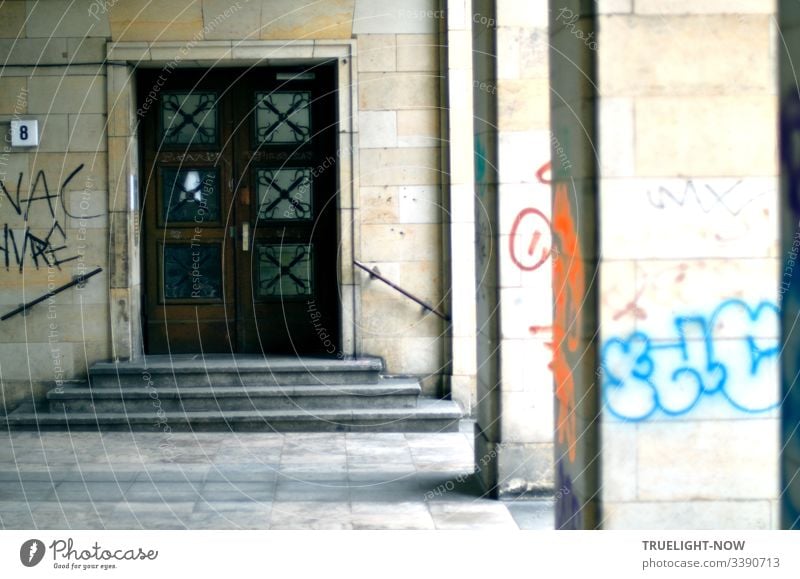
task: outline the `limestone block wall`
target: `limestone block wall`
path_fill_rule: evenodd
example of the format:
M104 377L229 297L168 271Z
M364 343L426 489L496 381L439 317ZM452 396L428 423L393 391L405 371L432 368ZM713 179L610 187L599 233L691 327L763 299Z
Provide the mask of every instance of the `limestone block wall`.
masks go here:
M643 0L632 2L602 0L597 3L598 152L600 200L600 316L602 403L602 524L606 528L769 528L778 526L778 407L779 295L776 72L775 3L767 0L738 2Z
M445 16L436 0L415 0L401 4L374 0L325 0L308 6L287 0L181 0L123 1L82 0L39 3L14 0L0 6L0 53L7 56L0 69L0 129L16 116L39 119L41 145L33 151L5 148L0 156L0 178L9 194L0 191L0 215L19 244L28 233L41 245L28 245L21 272L12 249L8 268L0 255L3 270L0 303L9 309L97 265L105 270L83 288L66 292L53 299L57 318L48 318L48 303L26 316L0 323L0 376L8 405L24 397L40 396L52 380L84 376L88 365L97 360L135 355L140 338L136 297L140 278L116 267L120 254L138 263L136 209L130 204L136 166L134 102L130 100L133 67L103 64L108 43L126 42L128 57L138 50L146 59L159 60L157 43L173 42L162 54L175 54L176 44L186 45L197 58L215 58L220 51L233 50L226 60L248 59L248 40L315 40L322 55L326 40L355 40L358 55L354 60L358 117L354 121L353 151L339 152L353 162L343 165L354 185L353 209L339 226L355 241L353 256L440 309L446 310L443 269L443 226L441 160L440 24ZM446 328L439 320L377 281L356 272L357 279L342 280L354 293L355 320L359 320L357 352L385 357L390 372L428 376L424 386L429 393L439 392L440 376L448 371L443 354ZM49 271L40 254L38 268L31 250L48 246L60 260L77 257ZM0 231L0 240L8 250L6 234Z
M89 363L110 357L108 246L108 203L106 102L106 69L101 63L109 27L86 17L87 4L65 13L66 2L47 4L17 1L0 6L0 115L0 129L4 136L0 158L0 221L0 306L4 313L72 280L76 276L102 266L103 273L90 279L84 287L76 287L54 296L22 315L0 322L0 378L3 400L0 412L12 409L22 400L40 396L51 386L85 373ZM8 126L13 119L37 119L40 143L36 148L11 148Z
M354 218L361 221L360 259L402 287L441 310L449 309L444 299L443 244L443 223L449 216L443 211L440 116L442 112L440 82L440 26L444 21L444 14L436 0L403 3L359 0L354 4L353 33L357 40L359 115L357 119L359 158L357 211ZM390 371L431 376L424 384L429 393L437 391L439 376L448 372L444 357L444 325L439 318L421 311L419 306L361 271L361 351L384 357Z

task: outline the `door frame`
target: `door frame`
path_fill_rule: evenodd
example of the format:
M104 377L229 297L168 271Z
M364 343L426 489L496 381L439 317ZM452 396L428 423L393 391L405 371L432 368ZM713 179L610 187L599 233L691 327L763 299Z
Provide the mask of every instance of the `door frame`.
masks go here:
M162 68L164 76L178 68L201 68L311 65L335 61L337 70L338 112L339 130L337 146L338 284L340 295L340 351L331 353L339 358L361 355L359 328L360 322L360 276L356 275L353 261L359 253L360 225L357 198L358 191L357 86L354 40L292 41L200 41L178 42L109 42L106 47L107 55L108 142L110 305L112 355L114 360L133 360L141 358L144 352L142 324L143 275L140 255L141 232L140 197L139 120L135 81L137 68Z

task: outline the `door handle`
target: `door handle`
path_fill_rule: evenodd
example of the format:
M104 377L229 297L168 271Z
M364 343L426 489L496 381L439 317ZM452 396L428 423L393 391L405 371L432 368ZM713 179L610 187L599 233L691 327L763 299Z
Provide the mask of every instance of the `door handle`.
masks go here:
M246 222L242 224L242 251L246 252L249 251L250 224Z

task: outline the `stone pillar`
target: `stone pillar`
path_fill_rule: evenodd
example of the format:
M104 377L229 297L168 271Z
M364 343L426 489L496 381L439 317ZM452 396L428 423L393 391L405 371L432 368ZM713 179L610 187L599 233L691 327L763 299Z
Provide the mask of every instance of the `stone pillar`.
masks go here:
M553 486L552 345L552 299L550 209L550 146L546 3L509 0L502 2L474 2L472 14L475 119L475 218L478 236L476 261L478 293L478 356L479 378L476 460L484 485L501 497L548 492Z
M472 73L471 0L443 0L443 9L447 17L440 22L447 27L440 32L446 60L441 69L445 71L443 92L445 96L442 134L448 135L446 146L442 146L445 188L450 194L444 196L444 213L450 217L445 226L445 265L449 265L451 333L450 351L447 357L451 360L449 371L445 377L449 382L447 389L466 413L473 414L476 402L476 320L474 287L475 271L475 224L473 183L474 179L472 143L473 139L472 116L473 112Z
M595 118L596 86L596 54L594 5L580 0L569 0L554 6L550 14L550 57L553 251L552 260L554 304L552 365L555 390L556 529L591 529L600 526L599 447L598 419L599 391L597 379L598 279L597 275L599 254Z
M602 476L596 490L602 501L603 528L769 528L777 525L779 443L778 428L778 288L776 108L774 4L769 1L718 2L709 0L599 0L595 45L581 35L581 23L558 14L560 47L571 43L596 53L597 66L599 138L593 141L599 161L600 281L599 323L602 390ZM797 214L784 229L788 244L797 229ZM579 457L583 443L581 426L577 427Z
M133 68L125 65L107 65L108 138L109 228L109 252L110 310L112 355L115 360L137 359L142 353L140 256L139 252L140 236L137 145L136 132L136 100L133 77Z

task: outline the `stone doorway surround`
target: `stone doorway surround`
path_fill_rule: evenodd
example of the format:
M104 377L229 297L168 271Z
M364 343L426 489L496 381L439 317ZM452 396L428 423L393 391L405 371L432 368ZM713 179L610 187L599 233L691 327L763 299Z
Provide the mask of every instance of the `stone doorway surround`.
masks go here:
M242 67L279 65L312 64L336 60L338 64L338 115L340 126L337 148L339 231L338 271L341 300L342 355L353 356L361 353L357 329L360 325L359 282L352 264L360 234L357 197L358 185L357 87L354 40L244 41L190 41L179 42L109 42L106 47L108 134L110 314L113 359L117 360L136 359L143 355L143 341L141 320L142 280L140 253L140 177L137 104L135 80L137 68L163 68L165 76L178 68Z

